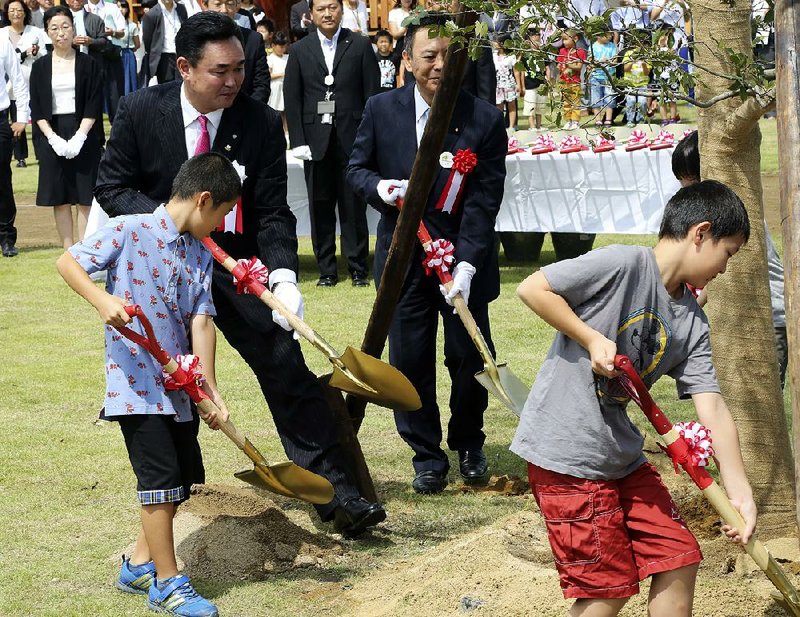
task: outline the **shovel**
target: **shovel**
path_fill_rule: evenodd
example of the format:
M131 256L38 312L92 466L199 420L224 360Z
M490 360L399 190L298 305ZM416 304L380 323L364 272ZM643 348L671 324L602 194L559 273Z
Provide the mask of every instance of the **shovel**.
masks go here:
M461 295L457 294L453 299L454 307L478 351L484 363L484 369L475 374L475 378L487 391L498 399L516 415L520 416L530 390L508 367L506 363L496 363L481 332ZM420 222L417 235L424 249L432 243L432 239L424 222ZM452 274L437 267L436 271L441 283L450 291L453 283ZM396 201L398 207L402 207L402 198Z
M232 273L237 280L244 281L249 292L258 297L270 308L277 311L285 318L294 330L324 354L333 365L333 371L329 383L333 387L365 399L377 405L398 411L415 411L422 407L419 396L410 381L396 368L361 351L348 347L341 355L309 326L282 303L261 283L248 275L246 268L239 264L210 238L206 237L203 242L212 253L216 261Z
M672 424L653 400L636 370L627 356L617 355L614 362L615 368L623 372L618 379L621 385L642 410L657 432L663 437L666 444L666 451L676 465L681 465L711 504L717 511L725 523L743 531L745 522L723 491L704 467L693 465L688 457L688 444L677 432ZM777 561L769 552L765 545L753 536L744 548L781 594L781 598L777 601L789 614L800 617L800 596Z
M315 504L327 504L334 498L334 491L330 482L321 476L304 469L289 461L271 465L247 438L229 421L220 424L220 428L254 464L254 469L235 473L236 477L255 486L283 496L295 498ZM151 324L138 305L124 307L129 316L139 318L148 337L146 337L123 326L116 329L127 338L138 344L148 351L176 381L204 414L219 410L205 391L201 389L194 375L186 372L160 345L156 339Z

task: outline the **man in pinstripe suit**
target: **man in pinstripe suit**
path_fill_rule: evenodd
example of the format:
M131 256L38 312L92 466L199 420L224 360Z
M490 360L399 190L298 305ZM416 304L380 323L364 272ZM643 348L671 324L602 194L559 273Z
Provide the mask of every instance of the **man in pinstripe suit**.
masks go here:
M176 37L177 63L183 80L146 88L123 98L100 168L95 196L109 216L134 213L144 194L151 199L150 210L169 197L172 181L180 166L202 143L244 167L245 177L238 218L234 215L225 230L212 233L213 239L235 259L257 255L270 271L269 287L298 313L302 310L302 299L296 285L297 257L296 221L287 203L286 146L279 114L240 92L244 59L239 28L225 15L206 11L189 17ZM338 530L353 537L385 519L383 507L359 497L346 456L338 444L336 422L314 375L307 369L300 348L285 322L276 325L267 307L253 295L238 295L229 273L217 265L212 286L217 315L214 323L256 374L288 456L297 464L330 479L337 494L333 502L317 508L323 520L334 520Z

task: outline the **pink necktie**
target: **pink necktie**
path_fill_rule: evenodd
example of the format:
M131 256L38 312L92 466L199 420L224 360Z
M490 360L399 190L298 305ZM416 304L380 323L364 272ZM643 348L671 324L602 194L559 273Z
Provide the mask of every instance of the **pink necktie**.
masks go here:
M194 154L195 156L201 154L209 152L211 147L210 142L210 136L207 127L207 118L203 115L199 115L198 118L201 128L201 132L197 142Z

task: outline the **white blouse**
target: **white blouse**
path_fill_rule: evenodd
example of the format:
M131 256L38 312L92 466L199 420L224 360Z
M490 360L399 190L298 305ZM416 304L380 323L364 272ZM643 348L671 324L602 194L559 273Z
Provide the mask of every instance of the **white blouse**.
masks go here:
M76 110L75 102L76 94L75 74L74 69L63 73L53 73L51 82L53 99L52 110L52 115L74 114Z

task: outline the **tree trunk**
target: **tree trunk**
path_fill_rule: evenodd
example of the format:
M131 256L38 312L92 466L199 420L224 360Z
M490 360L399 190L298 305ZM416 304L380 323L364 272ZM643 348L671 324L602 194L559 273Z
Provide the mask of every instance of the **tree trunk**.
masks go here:
M760 513L759 530L762 537L773 537L793 533L795 524L794 476L790 445L779 381L767 274L759 148L761 139L758 121L764 111L762 104L752 97L743 102L735 97L698 111L702 178L721 181L733 189L746 205L751 223L750 241L729 263L728 273L709 284L708 312L712 327L713 357L721 389L738 427L744 461ZM719 51L718 44L752 56L749 1L734 0L732 5L723 4L720 0L698 0L691 3L696 41L696 63L719 74L733 73L724 54ZM702 72L696 98L704 100L729 89L731 80Z
M797 155L800 144L800 76L798 72L797 57L800 40L800 11L796 10L793 0L779 0L775 3L777 48L776 52L778 128L778 139L781 181L780 189L785 279L785 303L787 316L796 316L800 295L800 225L800 164ZM792 398L795 453L800 445L800 400L800 363L796 360L790 363L788 385L792 390ZM790 349L800 349L800 323L798 319L789 317L786 323ZM800 494L797 498L797 518L800 525ZM795 471L795 478L800 472L797 456Z

